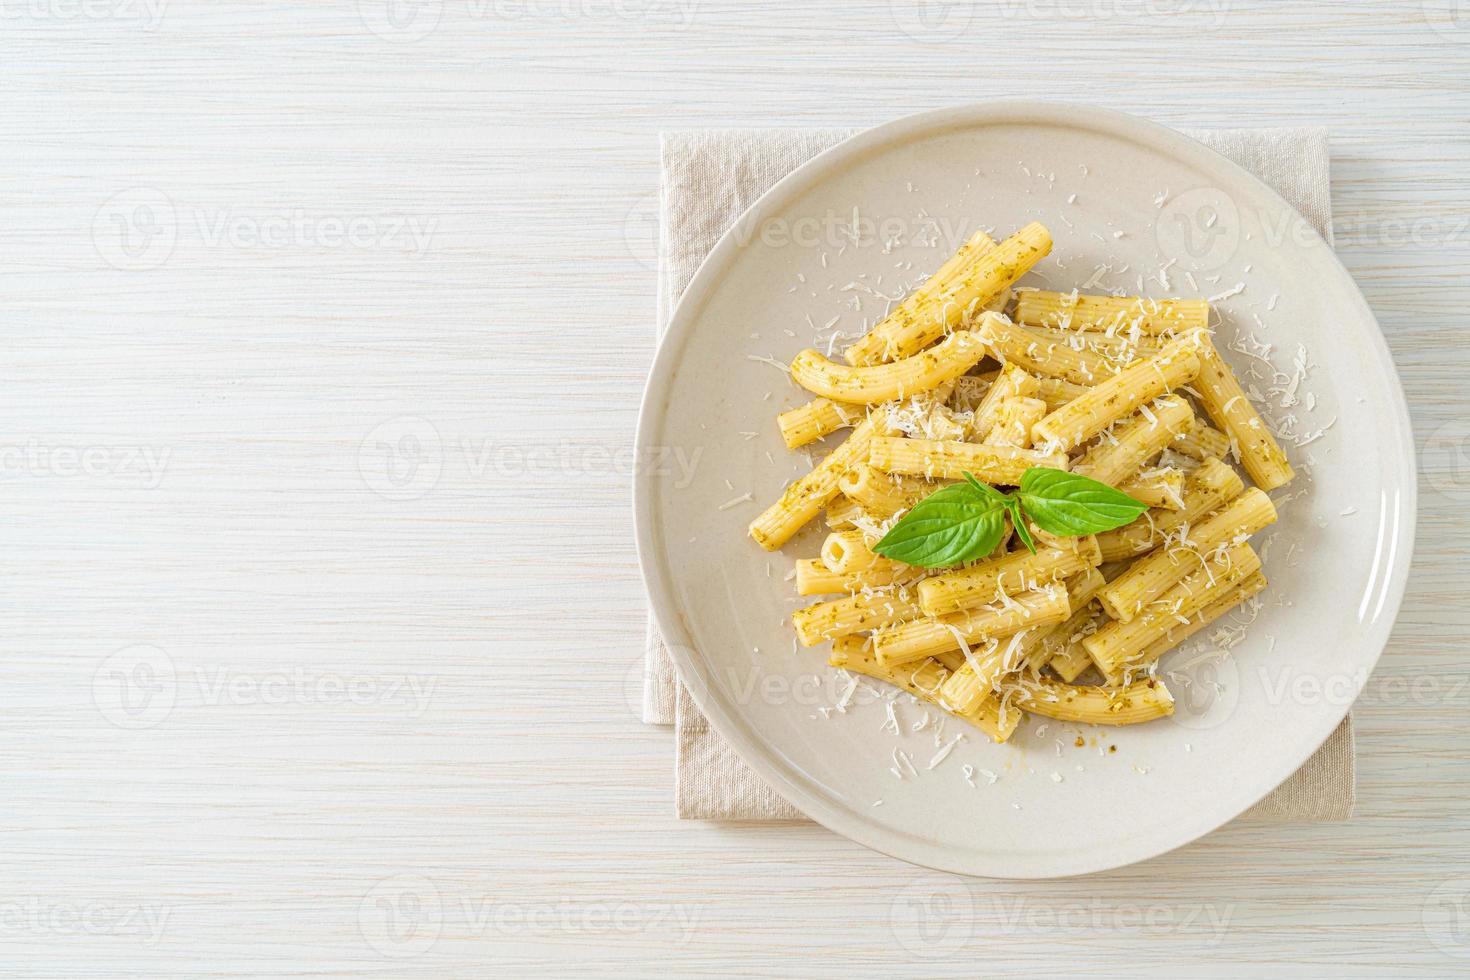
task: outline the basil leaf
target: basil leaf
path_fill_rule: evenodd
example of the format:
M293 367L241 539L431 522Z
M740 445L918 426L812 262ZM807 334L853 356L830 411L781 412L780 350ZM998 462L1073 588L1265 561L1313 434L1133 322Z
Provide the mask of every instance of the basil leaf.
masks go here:
M1052 534L1067 536L1079 536L1103 532L1129 524L1148 509L1147 505L1107 485L1080 475L1059 470L1033 467L1024 473L1018 493L1026 512L1040 529Z
M1037 550L1029 529L1026 525L1019 499L1013 496L1007 496L1007 508L1012 524L1018 536L1030 553L1035 554Z
M998 502L1005 503L1011 499L993 487L980 481L967 471L964 471L963 476L967 483L982 495Z
M991 488L966 482L942 488L917 503L872 549L880 555L915 566L929 568L956 565L985 555L994 550L1003 535L1005 508L1002 495Z

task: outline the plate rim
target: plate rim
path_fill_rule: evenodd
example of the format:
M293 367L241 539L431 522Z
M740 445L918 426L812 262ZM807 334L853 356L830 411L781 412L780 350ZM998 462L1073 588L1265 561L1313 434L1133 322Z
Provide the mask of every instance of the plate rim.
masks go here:
M1397 504L1384 518L1398 523L1398 551L1387 567L1380 642L1376 643L1358 689L1330 718L1319 738L1305 740L1306 751L1277 766L1282 775L1234 813L1189 823L1182 832L1136 846L1111 849L1103 859L1074 866L1027 859L1024 863L955 861L952 848L863 822L849 807L835 806L797 782L773 759L771 746L748 731L706 685L705 664L696 654L655 539L655 474L652 467L637 467L633 482L633 509L639 566L652 611L682 684L716 730L756 774L802 813L832 831L878 852L921 867L970 876L1020 880L1071 877L1109 870L1157 857L1225 826L1287 780L1321 747L1351 710L1391 638L1405 594L1417 529L1417 477L1413 437L1406 396L1382 328L1358 285L1337 254L1304 219L1312 244L1321 244L1347 287L1344 298L1376 329L1367 331L1367 343L1394 396L1392 410L1383 414L1398 441L1394 451L1411 477L1400 486ZM855 133L809 159L762 193L723 234L701 263L670 315L656 352L641 399L635 442L635 459L644 459L667 410L676 361L693 332L698 316L738 247L738 231L763 213L778 208L836 170L886 146L930 133L1008 123L1078 127L1103 132L1174 156L1208 174L1223 174L1251 185L1269 201L1297 216L1301 213L1261 179L1209 147L1165 125L1118 110L1076 103L1041 100L995 100L917 112Z

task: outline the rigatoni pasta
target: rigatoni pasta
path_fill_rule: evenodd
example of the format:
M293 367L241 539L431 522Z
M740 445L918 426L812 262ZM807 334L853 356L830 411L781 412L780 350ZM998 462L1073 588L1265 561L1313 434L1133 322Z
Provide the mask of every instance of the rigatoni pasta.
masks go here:
M1056 636L1069 634L1079 617L1089 615L1088 605L1105 580L1096 569L1089 568L1067 580L1065 584L1072 616L1058 624L1032 626L1008 637L990 640L982 649L969 653L948 679L941 694L942 701L962 711L969 710L981 700L991 696L1000 679L1008 674L1038 670L1049 658L1046 653L1048 643Z
M898 400L933 389L962 375L987 355L986 347L975 334L964 330L951 335L932 348L901 360L869 367L852 367L832 362L815 350L802 351L792 362L790 368L792 379L814 393L845 402L867 404Z
M891 684L966 721L999 742L1009 739L1027 712L1074 724L1134 725L1171 714L1174 701L1154 670L1162 655L1267 588L1259 551L1248 540L1277 519L1268 492L1292 478L1290 463L1210 337L1210 303L1204 299L1098 295L1020 288L1007 308L1002 297L1052 248L1048 230L1033 222L998 243L979 232L845 352L846 365L807 349L792 360L790 378L814 397L778 415L782 441L796 450L850 426L848 436L750 525L750 535L768 551L784 546L825 509L830 534L811 543L790 574L796 594L820 599L790 614L798 645L833 644L830 665ZM1006 510L1005 525L948 563L893 549L894 528L918 526L958 500L1012 499L1030 486L1079 481L1128 505L1124 515L1093 528L1069 523L1064 507L1043 522L1039 512ZM1231 461L1242 465L1256 487L1247 487Z
M1135 363L1091 388L1087 393L1063 406L1036 424L1033 431L1035 443L1069 451L1100 433L1114 422L1136 411L1156 397L1191 382L1199 372L1200 360L1191 341L1177 341L1155 355Z
M1035 467L1066 469L1069 462L1064 454L1035 451L1012 447L951 441L883 437L871 440L867 461L873 467L890 473L936 479L959 480L968 472L984 482L1016 486L1026 470Z
M917 587L920 604L926 615L936 617L995 602L1002 596L1037 588L1041 584L1094 568L1101 562L1101 555L1094 539L1088 538L1081 548L1044 548L1034 553L1023 550L983 561L961 570L925 578Z
M750 536L767 551L779 549L823 508L838 491L837 483L843 473L851 466L862 461L868 453L874 436L889 431L886 417L880 413L870 415L858 425L839 447L810 472L790 484L776 502L752 522L749 528Z
M899 336L906 336L916 330L926 330L932 321L944 322L954 304L952 298L961 287L957 277L978 258L996 247L994 240L985 231L978 231L925 282L913 291L863 338L861 342L848 350L845 355L850 364L860 366L878 363L891 358L885 356Z
M1108 584L1099 595L1100 602L1112 618L1126 623L1180 579L1201 569L1208 557L1247 538L1275 521L1277 516L1269 497L1257 488L1251 488L1196 525L1182 529L1176 538L1167 539L1160 548L1130 566L1128 570Z
M820 439L863 418L865 413L860 406L845 405L825 398L815 398L803 405L779 414L777 418L787 449L795 449Z
M1185 479L1182 492L1183 506L1177 509L1163 508L1150 511L1139 520L1121 529L1096 535L1104 561L1120 561L1150 552L1159 546L1177 529L1191 525L1244 491L1243 481L1231 467L1220 460L1211 458Z
M1187 624L1190 617L1230 591L1234 586L1260 570L1260 558L1249 544L1243 543L1231 548L1218 558L1212 558L1158 596L1156 600L1127 621L1113 620L1081 642L1105 677L1115 678L1121 675L1139 653L1167 634L1176 625Z
M1142 333L1150 335L1185 332L1206 328L1210 306L1207 301L1198 299L1172 300L1056 292L1045 290L1022 290L1017 297L1017 319L1023 323L1077 330L1126 331L1135 327Z
M1152 406L1142 405L1137 413L1119 422L1107 437L1083 454L1071 467L1072 471L1109 485L1114 486L1139 475L1146 462L1155 458L1188 428L1193 419L1193 412L1185 398L1170 395L1157 399Z
M1050 234L1043 225L1034 222L1024 227L992 249L984 251L956 274L942 295L931 301L924 314L901 324L895 323L885 330L883 325L849 348L846 355L852 365L863 366L910 357L958 327L977 308L989 302L1033 267L1039 260L1050 252L1052 241Z
M874 636L876 656L881 664L901 663L954 650L1000 636L1009 636L1024 630L1060 623L1071 613L1065 587L1053 584L1008 599L1003 603L979 607L937 618L929 618L915 615L877 627Z
M1211 417L1228 436L1241 462L1256 485L1266 491L1274 490L1290 481L1295 474L1270 429L1249 400L1244 390L1207 337L1198 341L1200 368L1197 386L1201 402Z

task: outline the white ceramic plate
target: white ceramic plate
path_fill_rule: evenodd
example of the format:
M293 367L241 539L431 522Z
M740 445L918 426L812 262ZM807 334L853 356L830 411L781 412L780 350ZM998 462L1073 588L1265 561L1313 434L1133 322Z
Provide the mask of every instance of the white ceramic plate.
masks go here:
M1157 855L1203 835L1239 814L1294 772L1339 724L1382 651L1399 605L1411 552L1415 507L1412 443L1403 395L1377 323L1344 268L1302 218L1254 176L1181 134L1119 113L1055 104L1004 102L920 114L863 133L812 160L762 197L705 261L674 313L648 383L639 426L640 460L661 447L697 461L691 481L676 467L646 467L634 488L640 557L652 603L683 680L711 722L758 774L813 819L861 843L917 864L961 873L1002 877L1062 876L1105 869ZM1273 497L1292 496L1268 537L1266 606L1224 660L1198 640L1165 662L1178 705L1174 718L1132 728L1094 729L1031 718L1009 745L996 746L975 731L929 770L939 750L930 731L911 731L923 711L899 699L900 736L884 730L885 708L858 692L845 711L833 710L847 685L819 650L794 649L788 615L802 603L785 578L797 557L815 555L821 533L810 530L776 555L764 553L746 535L746 525L807 463L784 448L772 416L807 399L760 357L786 362L830 319L854 335L884 312L884 300L936 268L975 227L993 228L999 238L1032 219L1053 232L1055 250L1022 284L1130 290L1165 266L1172 289L1146 282L1151 296L1235 294L1219 300L1221 346L1238 369L1268 370L1249 351L1266 342L1274 370L1291 377L1300 348L1312 364L1290 409L1298 439L1323 432L1288 451L1303 477ZM892 774L895 747L907 751L920 773L900 780ZM718 509L749 490L754 501ZM968 728L952 720L942 740Z

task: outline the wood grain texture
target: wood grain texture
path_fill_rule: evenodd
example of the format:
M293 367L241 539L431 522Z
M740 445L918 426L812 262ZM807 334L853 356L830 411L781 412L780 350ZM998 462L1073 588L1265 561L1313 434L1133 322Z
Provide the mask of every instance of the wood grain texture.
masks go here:
M7 342L0 396L5 568L0 908L0 972L7 976L407 976L565 974L951 975L955 974L1450 976L1470 964L1470 674L1463 653L1470 467L1463 312L1470 303L1470 20L1451 3L997 2L985 17L941 4L854 4L548 0L280 3L30 0L2 4L6 45L0 209ZM1098 102L1179 126L1324 124L1332 129L1337 247L1379 316L1408 392L1422 460L1421 524L1411 587L1391 645L1358 708L1359 816L1342 826L1235 826L1141 866L1064 883L969 882L908 867L810 826L710 826L673 820L670 736L637 721L644 608L629 526L629 447L651 349L658 130L699 126L855 126L961 101L1014 94Z

